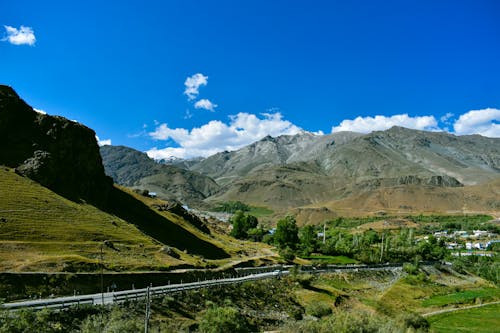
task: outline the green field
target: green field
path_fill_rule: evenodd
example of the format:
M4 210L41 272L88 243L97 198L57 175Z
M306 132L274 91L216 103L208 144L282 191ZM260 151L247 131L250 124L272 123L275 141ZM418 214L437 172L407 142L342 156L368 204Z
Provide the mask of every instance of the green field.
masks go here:
M437 295L423 301L421 305L425 307L438 306L438 307L443 306L455 304L464 304L473 303L478 300L485 302L490 301L499 297L500 297L500 290L496 288L483 288L481 289L474 289L462 291L457 292L443 295Z
M432 316L428 318L429 321L433 330L438 333L455 333L457 332L484 333L498 332L500 324L500 304L491 305L472 309L458 311Z
M248 212L247 213L254 216L259 217L267 216L273 214L274 212L274 211L265 207L262 207L250 206L250 208Z

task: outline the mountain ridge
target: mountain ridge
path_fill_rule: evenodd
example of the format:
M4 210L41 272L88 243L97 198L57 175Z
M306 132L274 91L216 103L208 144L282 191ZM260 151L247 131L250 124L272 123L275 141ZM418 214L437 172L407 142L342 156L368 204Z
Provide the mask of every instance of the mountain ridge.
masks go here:
M257 206L266 206L278 212L284 212L298 208L319 209L326 207L341 209L340 205L351 204L364 214L381 210L397 211L411 206L413 210L433 211L432 202L427 203L425 196L437 198L441 195L449 198L450 209L446 208L445 200L436 200L435 209L459 211L465 204L467 187L496 181L500 176L500 139L483 137L478 135L458 136L444 132L433 132L414 130L401 127L393 127L387 130L365 134L349 132L342 132L325 135L315 135L307 132L276 137L268 136L236 151L218 153L208 157L187 162L175 161L176 166L200 173L213 180L220 186L218 190L203 199L204 203L215 206L218 202L238 200ZM483 205L478 201L473 204L478 209L491 210L498 206L494 198L480 194L476 194L486 198ZM405 193L413 193L416 187L420 202L409 206ZM379 198L399 192L403 199L399 200L395 197L387 201ZM351 198L364 198L369 201L362 208ZM400 202L395 206L390 204Z
M205 200L209 202L240 200L251 204L266 206L279 211L318 205L338 207L334 202L349 202L348 197L376 197L378 192L391 188L407 188L420 187L422 192L434 197L438 191L444 196L455 196L444 188L456 188L460 192L460 188L492 182L500 178L500 139L483 137L479 135L458 136L444 132L433 132L414 130L401 127L393 127L384 131L377 131L366 134L343 132L321 136L299 134L294 136L266 137L237 151L219 153L195 163L190 168L215 179L223 187L217 194ZM399 209L389 204L378 204L378 200L372 200L372 212L383 209ZM483 206L484 210L496 209L496 205L490 197ZM431 203L412 205L417 209L433 210ZM455 211L466 203L454 201L449 208ZM435 209L447 210L441 201ZM425 194L418 195L424 201ZM475 208L481 208L481 204L475 204ZM371 209L362 209L366 214Z
M100 147L100 151L103 161L104 168L107 175L113 178L116 183L136 189L154 192L161 198L168 200L175 199L187 204L201 205L204 199L216 193L220 190L220 186L211 178L195 172L172 165L164 164L156 162L150 158L144 153L128 147L122 146L106 146Z

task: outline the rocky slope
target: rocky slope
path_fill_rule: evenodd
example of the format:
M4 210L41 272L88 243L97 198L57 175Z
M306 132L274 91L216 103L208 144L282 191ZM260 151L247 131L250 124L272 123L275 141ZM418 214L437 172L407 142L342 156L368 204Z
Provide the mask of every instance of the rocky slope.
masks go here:
M268 206L276 210L285 210L305 206L340 208L342 203L356 206L365 212L408 207L412 210L438 211L459 210L465 205L466 196L460 188L492 182L500 178L500 139L488 138L476 135L468 136L457 136L447 133L426 132L397 127L364 135L353 133L336 133L319 137L308 133L275 138L267 137L237 151L218 153L190 167L213 178L224 187L218 194L207 199L211 201L240 200L251 204ZM489 198L476 200L475 207L484 210L494 209L499 203ZM418 194L410 206L412 188L418 188ZM393 199L384 201L382 193L393 193ZM439 198L443 200L429 201L425 198ZM386 192L389 188L401 190ZM360 201L366 205L360 208Z
M334 147L343 146L362 134L350 132L337 133L321 136L315 135L304 131L303 133L291 136L286 135L275 138L268 136L259 141L233 152L222 152L201 160L189 166L189 169L196 171L214 178L220 184L225 184L233 180L254 172L260 172L270 167L295 163L300 162L314 162L323 156Z
M447 133L430 132L394 127L388 130L364 134L348 132L336 133L320 136L305 132L292 136L268 137L236 151L219 153L204 159L185 161L165 161L161 164L153 162L144 154L122 147L103 147L101 151L108 174L122 184L161 192L164 197L170 196L185 202L201 205L201 200L209 204L222 201L237 200L259 206L265 206L282 213L295 208L310 215L321 216L332 215L334 211L344 210L344 214L353 215L349 208L361 215L382 210L411 212L430 211L464 211L468 200L474 208L483 211L496 210L500 205L500 199L480 191L474 191L473 201L467 193L469 187L489 183L496 189L500 175L500 139L488 138L476 135L468 136L457 136ZM196 173L196 177L179 171L183 167ZM200 173L209 178L200 179Z
M207 176L171 165L161 164L149 158L146 154L130 148L122 146L102 146L100 150L106 174L112 177L116 183L133 188L149 190L151 192L156 192L158 196L166 200L175 199L190 205L194 204L199 206L204 199L216 193L220 188L216 182Z

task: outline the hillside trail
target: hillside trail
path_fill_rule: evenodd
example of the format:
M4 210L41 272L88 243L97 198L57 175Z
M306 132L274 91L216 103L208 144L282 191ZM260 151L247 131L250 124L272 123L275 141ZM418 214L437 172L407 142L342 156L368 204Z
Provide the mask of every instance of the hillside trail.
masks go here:
M265 248L260 250L261 254L253 256L247 257L242 258L237 260L234 260L220 267L219 270L223 270L228 268L235 267L236 265L254 260L263 259L271 257L275 257L279 255L278 254L270 249Z
M500 301L494 301L496 302L483 303L483 304L468 306L464 307L447 309L439 310L423 314L421 315L424 317L428 317L439 314L453 312L458 311L465 310L482 307L496 304L500 304Z

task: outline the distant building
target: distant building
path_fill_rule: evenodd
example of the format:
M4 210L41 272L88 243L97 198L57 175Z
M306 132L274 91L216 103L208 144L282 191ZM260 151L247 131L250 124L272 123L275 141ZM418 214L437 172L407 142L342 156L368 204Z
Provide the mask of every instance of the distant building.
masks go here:
M157 196L157 193L155 192L149 192L149 197L154 198L158 197Z
M448 232L446 231L439 231L441 232L435 232L434 235L436 238L448 237Z

